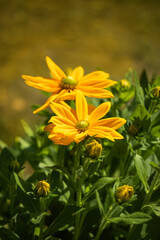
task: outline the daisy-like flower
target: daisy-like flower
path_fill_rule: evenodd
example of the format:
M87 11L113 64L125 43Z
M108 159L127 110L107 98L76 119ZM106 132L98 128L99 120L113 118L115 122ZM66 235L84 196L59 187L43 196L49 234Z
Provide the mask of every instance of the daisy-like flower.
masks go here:
M101 104L96 108L93 106L88 105L86 99L83 94L79 91L77 91L76 98L76 110L65 106L58 103L53 102L50 104L51 108L57 116L53 116L50 120L50 124L44 129L49 132L49 139L50 139L57 144L65 145L69 145L72 141L78 143L84 139L87 135L91 136L95 136L99 138L106 138L112 141L115 141L115 139L123 139L123 136L115 130L121 127L127 121L122 118L112 117L114 118L100 119L107 114L110 109L111 105L109 101Z
M105 89L117 83L117 82L109 79L109 74L102 71L96 71L91 73L84 76L84 69L80 66L76 68L68 75L67 75L48 57L46 57L46 61L49 69L52 75L52 78L46 78L38 76L39 77L34 77L26 75L22 75L22 77L28 85L41 90L52 93L52 94L44 104L33 113L36 113L48 107L51 101L56 101L67 100L71 100L75 99L76 91L79 90L86 96L90 97L103 98L112 98L113 94L109 91Z

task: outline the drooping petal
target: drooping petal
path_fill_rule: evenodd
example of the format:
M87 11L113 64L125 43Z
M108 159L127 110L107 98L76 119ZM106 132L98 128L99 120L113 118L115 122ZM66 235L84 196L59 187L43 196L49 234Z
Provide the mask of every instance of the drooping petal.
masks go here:
M33 87L44 91L49 92L55 93L55 94L61 90L61 87L60 87L58 82L55 80L50 79L48 78L38 77L34 77L26 75L22 75L22 78L26 80L26 84Z
M66 135L66 136L75 135L78 133L77 129L74 128L74 127L67 125L63 124L65 125L57 126L55 126L53 130L54 133L60 133Z
M74 123L78 122L77 121L72 112L66 107L65 106L58 103L52 102L50 105L51 108L54 113L58 116L63 118L67 118L68 119Z
M106 138L112 141L114 141L114 139L111 135L110 133L102 131L102 130L95 128L93 129L89 129L88 134L88 135L97 137L102 138Z
M76 80L79 81L83 76L84 75L84 71L82 67L80 66L76 68L68 75L71 76Z
M103 103L100 105L94 110L92 112L90 115L88 120L90 124L95 123L96 125L97 120L98 120L107 114L110 109L111 105L111 104L108 100L108 102Z
M122 118L114 117L112 118L102 119L97 121L95 124L93 122L92 126L105 126L111 128L115 130L119 128L125 124L126 122L126 120Z
M73 143L73 136L70 136L68 137L63 134L52 134L54 135L49 135L48 139L49 138L51 140L56 144L63 145L69 145L72 141Z
M97 132L97 133L96 137L100 137L99 133L100 134L102 135L103 133L105 136L105 134L109 135L114 139L123 139L123 136L121 134L114 130L114 129L102 126L94 126L96 127L92 127L90 130L90 132Z
M55 116L52 116L54 117L50 117L52 118L48 121L51 122L57 126L58 125L62 125L67 124L65 125L75 126L75 124L71 121L69 119Z
M109 91L105 89L98 88L86 86L80 86L82 85L78 86L78 89L81 90L84 95L89 97L102 98L111 98L115 96Z
M54 78L58 80L62 80L61 79L66 77L65 73L57 66L59 65L56 65L47 55L46 60L47 64L50 71L53 77Z
M77 116L79 121L82 120L86 120L88 117L88 107L86 99L82 93L78 90L77 89L76 98L76 108Z

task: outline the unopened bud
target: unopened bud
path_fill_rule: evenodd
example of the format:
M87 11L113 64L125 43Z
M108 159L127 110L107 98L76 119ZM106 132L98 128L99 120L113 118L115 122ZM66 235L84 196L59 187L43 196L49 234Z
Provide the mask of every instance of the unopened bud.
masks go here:
M133 124L127 127L129 128L127 130L129 135L134 136L136 136L138 133L138 126L137 126Z
M160 98L160 86L156 86L158 87L153 88L151 91L152 96L157 99Z
M131 84L130 83L127 79L121 79L120 82L120 84L123 89L127 89L130 88Z
M47 195L50 191L50 184L44 180L40 181L38 181L35 187L35 189L38 195L43 196L47 196Z
M102 152L102 147L101 143L100 143L96 140L94 138L91 142L85 145L86 153L88 156L88 157L92 158L96 158L100 157L100 156Z
M116 190L116 192L115 197L116 195L116 200L121 203L124 203L129 201L133 195L134 191L133 187L132 186L124 185L120 187Z
M20 167L20 165L18 161L16 160L12 160L9 165L8 167L9 171L14 172L18 173L17 172L19 171Z

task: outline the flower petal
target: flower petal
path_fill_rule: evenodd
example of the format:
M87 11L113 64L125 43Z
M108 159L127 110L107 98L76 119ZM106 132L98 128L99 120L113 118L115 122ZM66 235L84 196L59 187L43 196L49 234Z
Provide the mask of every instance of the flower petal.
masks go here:
M103 103L100 105L94 110L92 112L90 115L88 120L90 124L95 123L96 125L97 120L98 120L107 114L110 109L111 105L111 104L108 100L108 102Z
M51 122L55 125L57 126L58 125L65 125L63 124L69 125L74 127L75 125L75 123L74 123L68 119L66 118L59 117L55 116L52 116L54 117L50 117L52 118L48 121Z
M86 132L82 132L78 134L74 137L74 142L78 143L82 141L88 134L88 131L84 131Z
M86 120L88 117L88 107L86 99L82 93L78 90L77 89L76 98L76 108L77 116L79 121L82 120Z
M91 87L91 86L95 88L106 88L111 86L117 84L117 82L112 80L106 79L101 79L103 80L98 79L94 79L92 80L93 79L85 81L80 82L79 87L81 86L82 87L86 86Z
M119 133L113 129L107 127L101 126L97 126L90 128L89 133L90 135L90 133L92 134L96 132L97 132L96 138L97 137L102 137L102 135L110 136L111 138L116 139L123 139L124 137ZM113 141L112 139L111 141Z
M54 78L58 80L62 80L61 79L66 77L65 73L57 66L59 65L56 65L47 55L46 60L47 64L50 71L53 77Z
M78 81L83 77L84 73L84 71L82 67L80 66L76 68L68 75L71 76Z
M97 79L98 80L105 79L109 78L109 74L103 71L95 71L93 72L88 74L83 77L82 81L86 81L87 83L88 80L92 80Z
M47 92L51 92L56 93L60 91L61 89L61 87L60 87L58 82L56 80L48 79L50 78L38 77L34 77L26 75L22 75L22 78L26 80L26 84L33 87Z
M78 89L81 90L84 95L89 97L102 98L111 98L115 96L109 91L105 89L97 88L90 86L91 87L87 86L80 86L82 85L78 86Z
M109 128L111 128L115 130L119 128L125 124L126 122L127 121L123 118L114 117L112 118L102 119L97 121L94 125L93 123L92 126L105 126Z
M68 119L74 123L78 122L77 121L72 112L67 108L65 106L58 103L52 102L50 105L51 108L54 113L58 116L63 118L67 118Z

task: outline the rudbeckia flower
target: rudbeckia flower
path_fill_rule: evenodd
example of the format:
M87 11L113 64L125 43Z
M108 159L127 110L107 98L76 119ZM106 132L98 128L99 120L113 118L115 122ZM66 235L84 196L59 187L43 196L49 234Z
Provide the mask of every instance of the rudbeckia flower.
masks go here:
M71 108L72 107L67 107L58 103L52 102L50 105L51 108L57 116L53 116L50 120L50 124L44 129L49 132L49 138L57 144L65 145L69 145L73 141L77 143L81 142L86 136L95 136L99 138L105 138L115 142L115 139L123 139L123 136L115 130L121 127L126 121L125 119L116 117L110 118L100 119L107 114L110 109L111 105L109 101L101 104L96 108L92 106L88 105L86 99L82 93L78 89L76 96L76 110Z
M86 96L90 97L103 98L112 98L113 94L109 91L105 89L117 83L117 82L109 79L109 74L102 71L96 71L91 73L84 76L84 69L80 66L76 68L68 75L67 75L48 57L46 57L47 64L53 78L48 78L37 76L39 77L34 77L26 75L22 75L22 77L28 85L41 90L52 93L52 94L49 98L41 107L37 109L34 113L36 113L48 107L50 102L54 101L69 100L75 100L76 91L79 90Z

